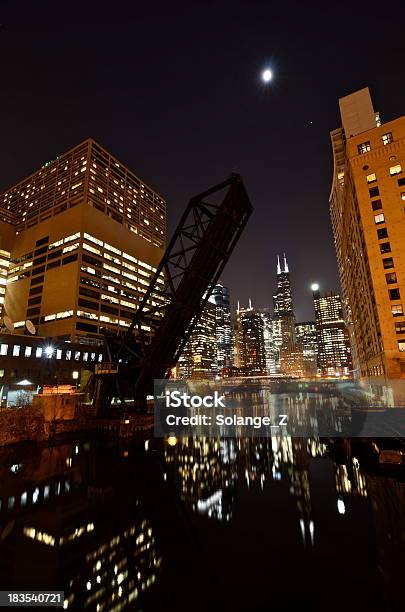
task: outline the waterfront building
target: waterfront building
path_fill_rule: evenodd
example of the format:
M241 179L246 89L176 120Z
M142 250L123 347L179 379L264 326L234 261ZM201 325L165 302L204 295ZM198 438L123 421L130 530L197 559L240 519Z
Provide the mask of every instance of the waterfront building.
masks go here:
M276 344L279 348L280 354L280 372L288 375L303 376L303 366L302 353L297 344L295 332L295 316L292 297L289 269L285 253L281 265L279 255L277 258L277 289L276 293L273 297L274 307L274 313L273 318L275 322L273 326L274 336Z
M214 287L209 300L215 305L215 327L216 349L216 368L219 374L224 368L229 368L233 366L233 344L232 337L233 333L232 324L230 304L230 296L229 289L221 283L217 283Z
M334 161L333 181L330 197L330 209L344 305L349 326L355 373L357 377L384 385L389 380L405 378L405 319L404 315L405 277L405 116L384 123L374 109L368 87L339 99L342 126L331 132Z
M297 343L303 355L304 376L314 376L317 374L318 356L318 344L316 324L315 321L308 321L306 322L296 323L295 327Z
M216 360L217 356L216 325L216 304L209 298L198 321L185 346L179 359L176 369L176 376L183 378L190 378L197 379L212 378L217 373L217 364Z
M279 349L277 346L273 337L273 318L268 309L261 309L256 312L261 316L263 323L263 339L266 367L266 374L271 375L279 372Z
M235 333L237 358L236 357L237 366L245 376L265 375L267 373L266 364L266 357L264 339L264 322L260 312L255 311L250 300L248 308L240 308L239 303L236 315Z
M316 321L316 325L318 348L318 365L321 375L326 376L347 376L351 375L352 369L352 365L349 336L347 327L344 318L342 305L340 297L337 293L329 292L321 294L317 288L313 293L314 306Z
M33 322L40 336L76 341L100 340L105 330L116 333L129 327L133 315L163 254L166 240L166 204L162 197L134 174L120 161L91 139L88 139L44 165L30 176L0 194L0 302L4 301L4 311L13 322L16 333L23 333L27 319ZM3 294L5 276L7 288Z

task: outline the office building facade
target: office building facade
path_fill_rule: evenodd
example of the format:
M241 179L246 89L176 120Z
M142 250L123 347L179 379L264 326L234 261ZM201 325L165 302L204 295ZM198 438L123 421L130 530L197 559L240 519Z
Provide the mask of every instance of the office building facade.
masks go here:
M350 345L348 329L344 320L342 304L340 296L333 292L327 292L322 294L317 290L313 292L318 351L318 367L322 376L333 377L349 377L352 373L352 365Z
M405 281L405 116L383 124L378 114L374 111L369 91L365 88L339 100L342 127L331 132L334 161L333 181L330 197L330 210L345 310L349 327L356 377L383 384L388 380L405 379L405 319L404 315Z
M32 320L40 336L78 341L99 340L106 329L114 333L129 327L133 315L164 252L166 237L166 205L162 197L92 139L88 139L44 166L32 175L0 195L0 219L2 234L7 230L6 246L0 245L0 287L4 287L4 277L7 276L4 298L4 311L13 322L16 332L24 332L26 321Z

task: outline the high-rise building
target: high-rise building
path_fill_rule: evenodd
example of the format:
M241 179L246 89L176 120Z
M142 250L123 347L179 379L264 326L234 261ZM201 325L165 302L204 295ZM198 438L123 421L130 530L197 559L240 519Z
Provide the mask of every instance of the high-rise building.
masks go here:
M273 335L273 318L268 309L261 309L257 311L263 321L263 337L265 357L266 367L266 373L269 375L279 373L279 349L274 340Z
M297 343L302 352L304 371L305 376L314 376L317 374L318 356L318 344L316 324L314 320L306 322L296 323L295 327Z
M344 318L341 300L339 295L333 292L327 292L322 294L316 289L313 294L318 346L318 365L321 375L326 376L347 376L351 375L352 365L348 330Z
M284 253L283 262L283 266L281 266L279 255L277 258L277 291L273 298L274 303L273 330L274 340L280 351L280 371L285 374L303 376L302 354L297 345L295 331L295 316L294 312L288 264Z
M217 347L215 326L216 322L216 306L211 296L206 304L200 317L185 346L179 359L176 370L176 376L183 378L204 379L213 377L217 371L217 365L216 361L217 353Z
M252 306L251 300L249 300L249 308L242 308L238 307L236 315L235 336L236 354L236 365L240 368L241 372L247 376L264 375L267 373L266 366L266 360L264 340L264 324L263 319L260 313L254 310Z
M17 331L24 332L26 320L32 320L41 336L80 341L101 338L103 327L113 331L128 328L132 317L164 252L166 236L166 219L165 202L162 197L92 139L87 140L46 164L30 176L0 195L0 298ZM7 284L4 296L4 280L7 275Z
M330 209L344 304L349 327L356 376L384 384L387 379L405 378L405 320L404 315L405 279L405 115L383 124L378 114L374 111L369 91L365 88L339 100L342 126L331 133L334 162L333 181L330 198Z
M233 332L230 305L230 298L229 289L219 282L213 289L210 300L215 306L215 325L216 347L216 366L219 373L224 368L230 368L233 364L233 347L232 338Z

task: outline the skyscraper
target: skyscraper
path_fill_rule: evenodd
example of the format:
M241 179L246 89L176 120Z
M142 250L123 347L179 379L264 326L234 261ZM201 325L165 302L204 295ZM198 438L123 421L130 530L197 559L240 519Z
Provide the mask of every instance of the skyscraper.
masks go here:
M219 282L213 289L210 300L215 306L215 325L216 347L216 366L219 373L224 368L229 367L233 365L232 323L231 317L229 289Z
M5 311L12 320L17 331L24 331L26 319L33 321L42 336L73 340L101 338L103 327L115 332L129 327L132 316L164 252L166 236L166 207L164 199L92 139L87 140L46 164L30 176L0 195L0 287L4 287L4 278L7 273L7 286L4 298Z
M236 351L236 364L244 375L248 376L263 375L267 374L266 365L266 360L264 340L264 324L263 319L260 313L255 311L249 299L249 308L238 308L236 315L235 335Z
M269 311L269 309L257 309L256 312L261 316L263 323L263 339L266 368L266 374L269 375L279 373L279 349L274 340L273 333L273 317Z
M217 348L215 328L216 316L216 307L211 297L207 302L202 313L183 350L177 365L177 376L184 378L202 379L211 378L215 375L217 368L216 360L217 354Z
M283 265L281 265L279 256L277 256L277 291L273 298L274 303L273 330L273 336L276 344L279 348L280 352L280 371L285 374L299 375L303 375L302 360L302 354L297 345L295 331L295 316L294 312L289 271L285 253L283 259Z
M374 111L368 87L339 100L342 126L331 133L334 162L333 182L330 197L330 209L344 304L349 325L356 376L385 385L387 379L405 379L405 322L403 301L405 297L405 120L404 116L383 124L378 114Z
M352 367L349 337L347 327L344 320L341 300L339 295L333 292L327 292L322 295L317 289L313 294L318 346L318 365L322 376L350 376Z
M316 324L315 321L308 321L306 322L296 323L295 327L297 343L299 348L302 352L304 372L305 376L314 376L317 374L318 358L318 344Z

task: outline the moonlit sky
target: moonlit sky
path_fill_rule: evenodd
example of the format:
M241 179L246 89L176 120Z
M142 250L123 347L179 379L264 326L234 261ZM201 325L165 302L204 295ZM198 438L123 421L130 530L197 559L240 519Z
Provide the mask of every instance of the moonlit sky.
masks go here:
M255 211L222 277L230 288L232 299L262 307L270 306L275 286L276 254L286 251L291 273L297 320L313 318L310 284L319 281L322 290L339 288L328 211L332 166L329 132L339 126L338 98L368 85L376 108L385 122L405 113L404 9L398 0L377 7L342 2L332 10L330 3L274 2L267 1L135 2L106 3L93 1L61 3L13 0L0 5L0 48L2 84L0 100L0 187L2 191L88 136L94 137L167 199L169 233L173 230L189 198L229 176L233 171L242 173ZM271 82L264 85L261 75L266 68L274 73Z

